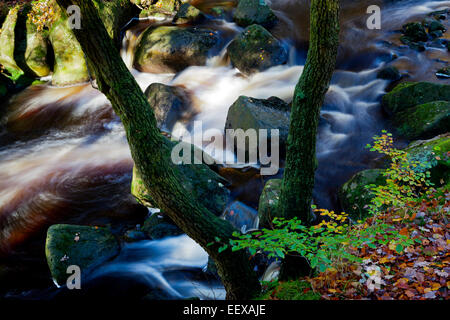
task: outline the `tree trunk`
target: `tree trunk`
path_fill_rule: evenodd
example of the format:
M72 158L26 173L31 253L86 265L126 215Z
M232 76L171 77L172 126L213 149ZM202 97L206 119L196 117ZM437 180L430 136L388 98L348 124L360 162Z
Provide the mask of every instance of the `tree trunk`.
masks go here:
M291 120L287 146L286 164L280 198L279 214L286 219L297 217L305 224L309 224L311 219L310 215L316 165L316 139L320 110L335 67L339 38L339 0L312 0L310 12L310 38L308 55L303 72L295 89L291 114ZM283 270L293 270L291 267Z
M249 299L259 292L260 285L255 273L251 270L248 260L248 256L243 252L232 252L228 249L219 254L218 250L219 244L208 246L217 236L226 242L232 235L234 229L230 223L216 217L201 205L188 193L181 187L179 169L172 162L170 156L171 150L169 145L159 132L154 114L146 98L134 78L126 67L100 19L98 13L91 0L56 0L62 9L72 5L77 5L81 8L82 20L82 28L74 32L86 55L89 65L96 77L99 88L110 101L115 112L120 117L125 129L132 156L137 169L141 174L145 186L156 203L179 227L204 248L211 257L215 260L219 274L227 292L227 299Z

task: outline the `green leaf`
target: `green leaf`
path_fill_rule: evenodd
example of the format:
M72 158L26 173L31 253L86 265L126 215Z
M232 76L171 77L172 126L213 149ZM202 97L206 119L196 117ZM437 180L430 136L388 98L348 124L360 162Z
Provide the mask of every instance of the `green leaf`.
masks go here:
M218 251L220 253L227 249L228 247L228 246L226 243L225 245L219 248Z
M396 247L396 249L395 249L397 253L401 254L403 251L403 246L400 244L399 243Z

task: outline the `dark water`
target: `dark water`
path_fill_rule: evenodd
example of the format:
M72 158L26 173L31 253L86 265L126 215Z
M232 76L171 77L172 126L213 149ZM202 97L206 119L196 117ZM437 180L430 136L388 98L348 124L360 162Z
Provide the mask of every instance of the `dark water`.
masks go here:
M53 223L69 223L107 225L120 232L142 222L148 211L138 205L129 193L131 180L132 161L122 126L104 96L86 84L67 88L44 86L31 87L13 97L2 109L0 138L0 264L13 269L19 264L16 290L10 291L13 296L35 297L56 295L45 263L43 250L46 228ZM363 149L373 135L389 126L380 108L380 99L388 85L388 81L376 79L377 71L397 57L391 64L396 66L412 80L443 81L435 79L434 72L448 60L448 51L432 47L423 54L398 46L398 31L405 22L420 20L429 12L450 6L450 1L364 1L342 1L342 31L337 68L325 100L318 136L317 153L319 164L316 177L315 202L321 207L338 209L335 190L357 171L370 167L374 156ZM198 114L187 123L179 123L174 129L174 136L189 131L193 121L202 121L204 129L223 129L229 106L241 95L263 98L277 96L289 102L306 56L308 33L308 1L272 0L271 5L281 20L273 33L283 41L290 53L289 63L246 78L239 76L226 60L222 52L208 60L207 66L189 68L178 74L146 74L131 70L143 89L154 82L183 86L192 93ZM203 276L202 269L208 257L194 242L182 237L158 241L145 241L126 246L118 258L95 275L100 288L124 288L123 279L134 279L130 291L156 287L172 297L199 295L206 298L223 298L223 291L217 283ZM232 196L255 208L264 182L255 169L239 170L224 167L220 172L232 182ZM147 21L127 32L121 54L130 67L137 36L151 22ZM382 9L382 30L368 30L365 23L367 6L378 3ZM215 20L207 22L208 26L221 32L225 43L242 29L230 22ZM230 3L230 1L199 1L195 4L206 10L215 2Z

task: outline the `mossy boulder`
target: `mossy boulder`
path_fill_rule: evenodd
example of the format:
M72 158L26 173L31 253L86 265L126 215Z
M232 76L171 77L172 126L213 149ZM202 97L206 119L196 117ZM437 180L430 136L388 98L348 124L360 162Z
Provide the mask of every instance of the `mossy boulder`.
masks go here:
M450 127L450 101L436 101L428 103L422 104L394 114L393 123L397 128L398 132L404 137L408 139L426 138L430 138L436 135L448 132Z
M414 42L427 41L428 39L427 33L424 26L421 23L417 22L406 23L402 28L402 31L405 37L409 40Z
M272 221L276 216L278 206L281 193L282 183L282 179L270 179L265 185L259 200L258 212L259 220L259 228L270 228Z
M222 214L228 203L230 195L230 191L224 186L229 183L205 164L194 164L195 159L189 164L172 164L178 167L182 174L183 178L181 182L185 190L189 193L211 212L218 216ZM154 202L144 184L138 171L134 168L131 188L131 192L139 203L147 207L156 207L156 203ZM195 157L199 154L202 154L202 150L196 149L200 152L195 152L196 147L184 142L180 143L186 149L190 149L190 153ZM167 141L172 148L179 142ZM203 153L203 160L207 155ZM209 157L208 163L211 163L211 158ZM201 163L202 159L199 159Z
M408 108L431 102L436 101L450 101L450 85L432 83L428 82L405 82L398 85L390 92L383 96L382 104L387 113L392 114L405 110Z
M233 65L243 73L247 75L257 72L263 71L271 67L284 64L287 62L288 56L287 52L280 42L268 31L264 27L257 25L252 25L248 27L231 42L227 49L228 54Z
M16 6L10 10L2 26L2 31L0 35L0 63L5 69L9 74L13 80L16 80L25 74L25 73L17 64L15 60L16 41L15 40L15 31L19 16L19 12L20 6Z
M149 27L139 38L135 54L135 67L141 71L148 72L179 72L190 66L195 66L205 65L210 54L217 46L219 42L219 38L216 32L210 30L190 27L163 26L161 27Z
M450 133L445 133L447 134L440 135L428 140L419 140L413 142L405 149L413 160L423 163L428 163L429 167L422 170L429 170L431 174L431 180L435 185L437 187L450 184Z
M154 240L161 239L165 237L176 236L183 234L184 232L179 228L164 214L155 213L148 217L145 221L142 230L148 237Z
M45 250L48 265L53 278L58 285L65 285L68 276L67 271L68 266L73 265L79 266L83 275L87 274L93 269L118 255L120 248L118 241L111 232L104 228L93 227L62 224L52 226L48 229Z
M188 3L184 3L186 4L182 4L180 8L176 14L173 19L173 23L178 24L196 23L200 23L204 21L206 19L206 15L198 9Z
M62 86L76 84L86 82L89 80L89 76L83 51L68 23L68 19L65 11L56 6L55 21L50 29L49 36L54 52L55 60L53 71L52 84L58 86Z
M40 77L44 77L50 74L51 70L47 60L48 54L48 31L39 31L36 26L31 20L32 19L27 19L26 24L26 46L25 57L27 66L31 69L36 76Z
M383 169L369 169L357 173L339 189L338 195L343 211L347 213L354 220L359 220L367 217L369 213L367 207L373 198L372 192L365 187L372 184L377 185L383 185L386 183L386 179L383 175Z
M165 85L160 83L153 83L146 89L145 94L154 112L158 125L158 127L166 131L171 132L176 122L183 119L189 119L194 115L194 111L192 108L191 100L186 90L179 87Z
M240 0L237 7L233 18L236 23L240 26L245 27L255 24L261 25L268 29L272 27L276 24L278 20L276 16L270 7L266 4L264 0Z
M258 99L245 96L240 96L229 109L226 120L225 129L241 129L245 131L249 129L256 129L254 130L266 129L269 139L271 138L271 129L279 129L279 143L282 148L286 144L289 131L290 117L290 110L289 105L282 100L276 97L272 97L268 99Z

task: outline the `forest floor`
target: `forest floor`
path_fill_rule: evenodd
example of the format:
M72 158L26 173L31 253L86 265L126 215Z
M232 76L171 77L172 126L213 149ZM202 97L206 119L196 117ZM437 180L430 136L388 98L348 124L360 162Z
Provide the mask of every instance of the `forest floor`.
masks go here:
M450 246L450 224L448 220L448 214L450 210L450 193L448 189L437 196L423 200L418 212L410 216L400 214L396 211L383 214L382 218L385 222L394 226L398 233L407 236L414 241L412 245L404 248L388 243L384 245L379 243L373 249L366 246L351 253L362 259L362 263L350 264L344 262L336 263L335 267L320 273L312 277L286 282L270 282L264 283L264 293L261 299L276 300L317 300L321 299L332 300L350 299L397 300L426 300L430 299L445 300L449 299L450 283L449 279L450 267L450 256L448 250ZM371 224L371 218L364 223Z

